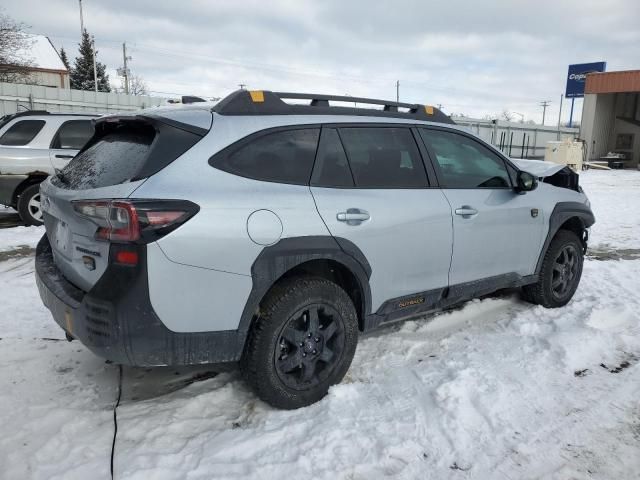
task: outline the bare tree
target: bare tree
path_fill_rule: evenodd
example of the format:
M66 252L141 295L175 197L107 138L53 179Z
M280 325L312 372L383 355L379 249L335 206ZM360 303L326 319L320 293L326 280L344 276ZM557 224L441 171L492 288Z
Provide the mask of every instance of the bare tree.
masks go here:
M148 95L148 86L145 80L141 76L137 75L133 75L129 77L129 95ZM126 93L126 90L124 86L124 77L122 80L121 87L114 84L111 85L112 92L122 94Z
M33 60L27 56L24 52L28 51L32 44L32 41L24 31L26 27L23 23L17 22L7 15L0 11L0 82L24 82L28 80L30 74L29 67L33 64Z
M512 121L514 117L512 113L508 110L506 109L505 108L501 114L502 119L506 121Z
M148 95L148 86L145 80L141 76L137 75L132 75L129 80L129 93L132 95Z

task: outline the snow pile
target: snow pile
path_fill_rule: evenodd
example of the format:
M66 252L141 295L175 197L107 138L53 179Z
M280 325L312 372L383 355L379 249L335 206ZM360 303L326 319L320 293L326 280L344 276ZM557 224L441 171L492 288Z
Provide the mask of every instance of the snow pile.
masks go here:
M617 170L605 171L589 170L580 174L580 184L592 202L592 206L596 219L596 223L592 230L589 244L593 249L612 248L621 249L640 248L640 237L638 233L638 224L640 220L640 216L637 211L637 207L640 203L640 171L626 170Z
M18 227L6 228L0 229L0 252L5 252L17 249L22 247L26 247L35 249L36 245L45 233L45 226L35 227L16 226Z
M215 375L206 367L183 369L125 369L123 401L118 411L119 426L115 462L115 478L139 479L282 478L344 479L397 478L418 479L485 478L637 478L640 467L640 299L637 293L640 270L639 260L586 260L581 287L566 308L550 310L524 303L513 293L467 303L463 308L391 327L361 339L353 364L343 383L332 388L327 398L310 407L294 411L277 411L257 400L234 371ZM0 262L0 282L12 288L4 291L0 308L0 377L7 388L0 389L0 478L84 479L108 477L113 405L116 395L117 369L101 361L79 344L42 339L64 337L38 300L30 257ZM637 248L640 235L640 214L629 209L626 218L619 213L620 196L610 182L637 199L636 172L588 172L580 178L592 201L599 222L591 233L600 246ZM630 231L621 236L624 224Z

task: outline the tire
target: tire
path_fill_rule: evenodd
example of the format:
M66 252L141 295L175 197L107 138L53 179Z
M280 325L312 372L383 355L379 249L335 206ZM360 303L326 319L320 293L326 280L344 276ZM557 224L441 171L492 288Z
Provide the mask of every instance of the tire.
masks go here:
M567 230L559 230L551 242L545 254L537 283L523 287L523 298L532 303L541 305L547 308L557 308L566 305L572 298L579 284L582 272L584 259L582 242L575 233Z
M262 303L259 316L250 330L241 364L244 376L259 398L275 407L285 409L295 409L315 403L326 395L330 386L339 383L347 372L355 353L358 336L357 314L351 299L343 289L328 280L307 276L292 278L275 287Z
M40 208L40 184L36 184L30 186L23 190L19 196L17 204L17 209L20 217L25 224L28 225L38 226L43 224L42 216L42 212Z

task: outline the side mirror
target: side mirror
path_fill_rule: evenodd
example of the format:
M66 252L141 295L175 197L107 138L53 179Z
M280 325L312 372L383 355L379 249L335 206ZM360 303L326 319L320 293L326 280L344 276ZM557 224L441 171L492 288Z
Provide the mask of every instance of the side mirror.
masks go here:
M516 184L515 191L522 194L526 192L531 191L536 189L538 185L538 181L536 177L528 172L522 171L518 171Z

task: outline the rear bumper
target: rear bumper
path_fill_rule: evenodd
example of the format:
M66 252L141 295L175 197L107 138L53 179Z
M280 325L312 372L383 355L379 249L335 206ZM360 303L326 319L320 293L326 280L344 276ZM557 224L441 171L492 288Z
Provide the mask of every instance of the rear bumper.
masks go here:
M54 319L65 332L79 340L96 355L120 364L140 366L181 365L234 362L240 360L247 332L231 331L180 333L171 331L163 324L154 311L149 299L145 247L139 246L140 263L135 267L110 264L102 277L89 292L84 292L67 281L55 265L49 242L45 234L36 248L36 281L42 301L51 312ZM119 246L111 245L112 253ZM184 315L188 318L188 307Z

